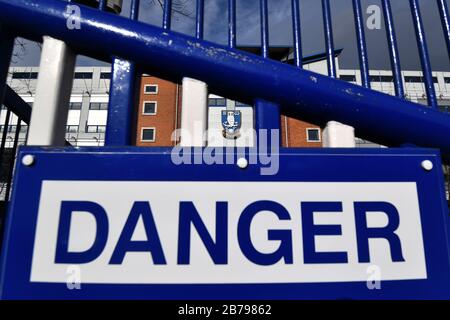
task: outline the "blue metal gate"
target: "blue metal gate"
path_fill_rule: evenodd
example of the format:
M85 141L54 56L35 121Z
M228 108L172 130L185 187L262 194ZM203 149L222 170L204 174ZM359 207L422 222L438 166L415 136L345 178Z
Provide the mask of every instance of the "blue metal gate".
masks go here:
M413 146L439 149L445 163L450 160L450 115L439 111L423 24L418 0L409 0L418 45L428 102L428 107L405 100L393 15L389 0L381 0L384 15L396 97L374 91L370 88L369 65L364 29L363 15L360 0L353 0L353 7L362 80L362 87L336 79L332 19L330 0L322 0L323 17L328 71L327 77L303 69L300 11L300 0L292 0L294 66L269 59L269 28L267 0L260 0L262 56L250 54L236 49L236 0L228 0L228 47L203 40L204 20L204 0L196 0L196 33L193 37L171 31L172 0L164 1L162 28L138 21L140 0L131 0L130 18L121 17L105 11L106 0L99 0L99 10L81 5L76 21L79 26L75 29L67 28L68 7L72 4L61 0L0 0L0 97L6 107L27 123L31 112L24 102L7 87L6 79L15 37L22 37L35 41L42 41L47 37L59 40L77 53L113 64L106 138L107 152L115 152L110 147L126 147L131 145L131 133L137 74L144 72L175 82L187 77L205 82L211 91L225 97L253 105L255 112L255 129L280 129L280 113L322 126L329 121L338 121L355 128L357 136L391 147ZM450 27L447 0L437 0L446 42L446 50L450 53ZM447 295L446 289L438 285L439 279L435 276L430 280L435 286L434 297ZM443 251L432 256L442 258L447 249L444 236L440 239ZM45 149L28 148L28 152L35 155L45 154ZM91 151L69 149L68 154L83 154ZM420 178L421 186L435 186L429 180ZM37 188L42 177L33 176L33 188ZM196 296L203 297L207 291L202 292L192 289ZM155 150L156 158L168 152ZM427 228L440 225L436 219ZM395 294L406 294L405 286ZM409 156L424 156L413 151ZM447 217L439 217L445 226ZM293 289L288 296L296 297ZM399 173L401 182L407 179ZM438 271L437 263L431 268ZM194 179L187 172L187 179ZM128 152L119 148L116 152ZM399 151L406 156L407 151ZM430 156L436 157L434 150ZM56 167L54 177L58 177ZM283 181L291 178L283 176ZM447 273L442 279L447 280Z

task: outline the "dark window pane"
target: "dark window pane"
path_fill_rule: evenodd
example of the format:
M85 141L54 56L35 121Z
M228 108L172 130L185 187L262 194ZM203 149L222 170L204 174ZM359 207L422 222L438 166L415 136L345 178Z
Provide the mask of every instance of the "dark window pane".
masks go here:
M307 132L308 137L308 141L320 141L320 136L319 129L308 129Z
M209 101L209 106L226 106L226 99L222 98L210 98Z
M156 103L154 102L146 102L144 105L144 114L155 114L156 112Z
M111 79L111 73L104 73L102 72L100 76L101 79Z
M250 105L236 101L235 106L238 107L251 107Z
M158 86L156 85L146 85L145 88L145 93L157 93L158 89Z
M90 110L100 110L101 104L99 103L90 103Z
M155 132L154 129L143 129L142 132L142 140L145 141L153 141L155 136Z
M82 104L83 103L70 103L69 108L71 110L81 110Z
M450 113L450 105L443 105L439 106L440 111L443 112Z
M14 72L12 76L13 79L37 79L38 75L38 73L36 72Z
M393 82L393 76L380 76L381 83L382 82Z
M66 132L71 133L77 133L78 131L78 126L73 126L73 125L71 126L67 126L66 131Z
M450 84L450 77L446 77L445 76L444 81L446 84Z
M84 72L76 72L74 76L74 79L92 79L92 73Z
M349 82L356 82L356 77L353 75L341 75L340 77L340 81L341 80Z
M418 76L405 76L405 82L410 83L421 83L422 81L422 77Z

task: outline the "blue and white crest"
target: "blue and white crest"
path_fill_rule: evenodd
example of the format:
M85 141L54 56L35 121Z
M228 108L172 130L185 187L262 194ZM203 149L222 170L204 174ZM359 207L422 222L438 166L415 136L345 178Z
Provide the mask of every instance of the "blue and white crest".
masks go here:
M222 115L222 125L224 129L223 134L225 138L230 139L235 139L239 137L239 130L241 127L242 120L241 111L231 110L222 110L221 117Z

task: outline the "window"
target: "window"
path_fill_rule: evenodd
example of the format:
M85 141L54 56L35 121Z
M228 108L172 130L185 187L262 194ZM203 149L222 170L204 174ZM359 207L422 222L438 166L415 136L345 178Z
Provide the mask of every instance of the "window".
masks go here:
M251 107L250 105L236 101L235 106L238 107Z
M370 81L373 82L393 82L393 76L375 75L371 75L370 77Z
M450 105L440 105L439 108L440 111L443 112L450 113Z
M106 126L98 125L88 125L86 128L86 132L89 133L104 133L106 130Z
M8 125L7 128L7 132L10 133L16 133L17 129L17 125ZM28 125L21 125L20 128L20 133L25 133L27 131L28 127ZM3 131L5 127L6 126L2 125L0 127L0 132L4 132Z
M158 92L158 85L145 85L144 90L145 94L157 94Z
M405 76L405 82L408 83L423 83L424 81L423 77L421 76ZM433 81L433 83L438 83L438 78L436 77L432 77Z
M155 140L155 133L156 129L154 128L142 128L141 137L141 141L146 142L154 142Z
M356 82L356 76L352 75L341 75L340 77L340 81L341 80L348 82Z
M66 133L77 133L79 129L79 126L71 125L67 126L66 127Z
M208 102L208 105L211 107L215 107L217 106L222 107L226 106L226 99L222 98L210 98Z
M316 128L307 128L307 142L319 142L321 141L320 134L320 129Z
M445 76L444 81L446 84L450 84L450 77L446 77Z
M143 114L146 115L155 115L157 112L157 102L153 101L145 101L143 107Z
M81 110L82 104L81 102L71 102L69 105L69 110Z
M74 79L92 79L92 73L84 72L76 72L74 76Z
M107 110L108 108L108 103L104 102L105 103L90 103L90 105L89 109L92 110Z
M111 73L109 72L110 73L106 72L102 72L100 75L100 79L111 79Z
M38 77L38 73L36 72L14 72L12 76L13 79L37 79Z
M393 82L394 78L393 80L393 76L380 76L381 83L382 82Z

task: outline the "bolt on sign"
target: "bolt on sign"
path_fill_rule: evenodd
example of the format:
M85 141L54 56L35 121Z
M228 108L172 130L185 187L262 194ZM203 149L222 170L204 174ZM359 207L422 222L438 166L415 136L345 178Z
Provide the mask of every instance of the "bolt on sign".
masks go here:
M362 299L413 298L449 298L450 270L447 232L449 219L445 198L439 153L420 149L340 150L281 150L279 154L280 170L273 176L260 175L259 164L237 165L238 161L229 165L176 165L171 161L169 149L113 149L81 149L76 151L24 146L20 151L12 201L8 215L2 261L1 296L6 299L27 298L131 298L173 298L177 299L226 298L267 298L326 299L355 298Z

